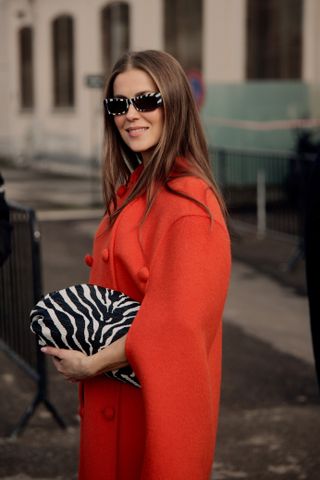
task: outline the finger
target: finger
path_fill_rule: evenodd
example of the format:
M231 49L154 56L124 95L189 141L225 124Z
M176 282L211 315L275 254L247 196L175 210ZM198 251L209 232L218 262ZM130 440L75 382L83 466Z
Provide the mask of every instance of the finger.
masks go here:
M59 358L61 358L62 350L57 348L53 347L46 346L41 348L41 351L46 354L52 356Z

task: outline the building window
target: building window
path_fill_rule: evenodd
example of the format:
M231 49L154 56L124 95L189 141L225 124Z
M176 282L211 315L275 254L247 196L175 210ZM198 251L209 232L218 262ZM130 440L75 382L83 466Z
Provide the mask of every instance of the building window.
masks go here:
M63 15L55 19L52 26L53 40L53 75L54 89L53 93L54 99L54 105L57 107L70 107L74 106L74 25L73 18L67 15Z
M202 23L203 11L202 0L197 1L191 0L164 0L164 7L165 31L165 50L178 59L186 71L191 70L201 70L202 66Z
M34 98L33 75L33 32L31 27L24 27L19 30L19 52L20 74L20 98L21 108L25 109L29 109L34 107Z
M250 79L301 79L302 47L302 0L247 0L247 77Z
M104 72L108 74L119 57L129 49L130 27L130 13L128 4L125 2L120 2L116 1L109 4L101 10L101 16L102 48L102 60Z

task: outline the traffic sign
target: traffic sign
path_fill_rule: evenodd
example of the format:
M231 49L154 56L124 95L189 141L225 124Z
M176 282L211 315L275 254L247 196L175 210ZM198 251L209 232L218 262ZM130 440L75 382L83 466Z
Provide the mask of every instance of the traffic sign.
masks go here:
M188 71L187 72L187 77L190 83L192 91L194 95L195 100L198 107L200 109L204 102L205 96L205 88L203 80L202 73L198 70L190 70Z

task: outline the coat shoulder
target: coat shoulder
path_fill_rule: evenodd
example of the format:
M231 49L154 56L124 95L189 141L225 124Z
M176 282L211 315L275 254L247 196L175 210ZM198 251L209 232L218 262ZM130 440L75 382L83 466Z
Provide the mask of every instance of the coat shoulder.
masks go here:
M163 187L158 195L155 206L159 213L173 221L179 219L180 217L196 215L211 217L215 220L224 225L224 219L219 202L216 195L208 184L202 179L192 176L186 176L173 178L169 183L169 188Z

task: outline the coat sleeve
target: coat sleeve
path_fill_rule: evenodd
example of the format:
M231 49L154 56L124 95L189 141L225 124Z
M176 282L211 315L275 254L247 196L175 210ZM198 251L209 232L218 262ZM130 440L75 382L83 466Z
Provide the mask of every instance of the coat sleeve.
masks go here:
M165 233L154 250L150 267L150 278L142 305L128 336L126 344L127 358L141 382L146 416L146 441L142 480L184 480L188 478L204 480L209 479L214 450L220 388L220 372L214 383L212 371L220 371L221 343L221 318L229 281L230 265L230 255L229 238L225 227L207 217L199 215L190 215L177 219Z

